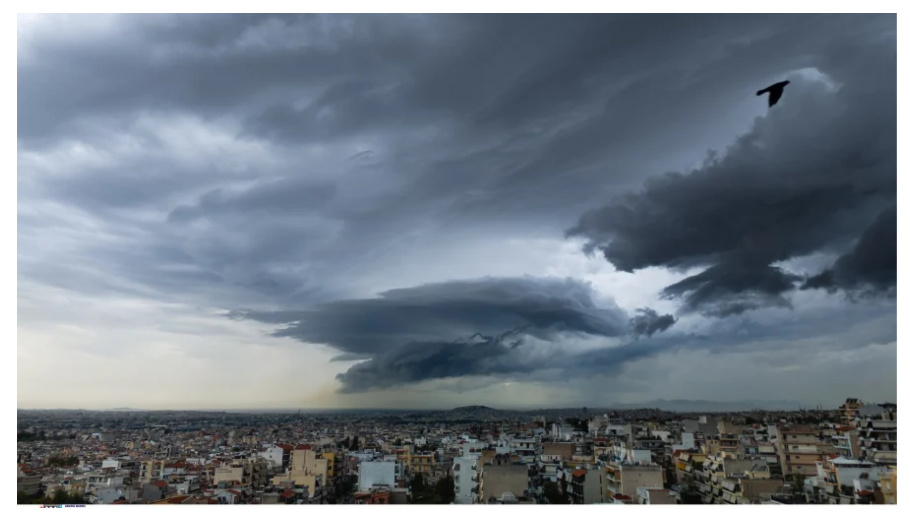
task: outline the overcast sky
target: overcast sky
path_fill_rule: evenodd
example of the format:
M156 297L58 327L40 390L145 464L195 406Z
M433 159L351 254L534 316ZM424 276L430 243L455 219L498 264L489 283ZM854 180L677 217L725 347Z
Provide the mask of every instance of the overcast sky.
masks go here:
M18 406L23 407L249 408L254 407L447 407L474 404L502 407L597 406L659 399L786 400L833 406L851 395L870 400L896 400L896 15L612 15L438 16L20 15L18 21L18 252ZM755 91L783 79L791 82L774 108Z

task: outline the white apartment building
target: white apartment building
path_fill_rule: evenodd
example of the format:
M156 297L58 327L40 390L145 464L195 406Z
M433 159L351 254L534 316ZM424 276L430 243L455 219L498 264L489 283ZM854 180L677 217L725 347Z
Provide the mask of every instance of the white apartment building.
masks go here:
M395 486L396 463L393 461L362 461L358 467L358 492L369 492L374 486L385 485L391 488Z
M477 503L479 499L480 483L481 475L478 471L477 456L463 456L454 458L453 472L455 487L455 504L473 504Z

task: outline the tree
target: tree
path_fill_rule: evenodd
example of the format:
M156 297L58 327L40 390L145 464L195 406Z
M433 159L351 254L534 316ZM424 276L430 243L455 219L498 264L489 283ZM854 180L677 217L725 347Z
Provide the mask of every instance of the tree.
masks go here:
M411 481L411 502L414 504L449 504L453 503L455 498L454 489L454 478L450 476L443 478L437 482L436 486L430 486L422 473L416 473Z
M52 503L61 504L66 504L69 498L69 494L63 489L57 489L52 497Z
M28 495L23 492L17 492L17 504L86 504L86 502L81 494L76 493L70 494L62 489L57 489L51 497L48 497L39 491L37 494Z
M793 480L795 491L800 494L804 492L805 478L802 474L797 473L793 475Z
M412 493L417 493L425 491L426 485L423 474L421 473L415 473L412 479L411 484Z
M416 473L413 477L411 483L411 502L417 504L431 504L435 503L435 491L427 486L427 484L422 473Z
M359 437L355 436L351 445L351 450L356 451L360 449L360 444Z
M29 495L22 491L17 491L17 504L35 504L43 502L43 496L39 491L38 493Z
M79 458L76 456L63 457L57 456L53 456L48 459L48 465L51 466L64 467L77 465L79 462Z
M450 504L454 502L455 498L454 488L455 490L454 476L448 475L438 481L436 487L436 493L440 500L439 504Z
M555 482L548 480L544 482L543 489L543 495L547 503L552 504L569 504L568 498L562 491L560 486Z
M687 489L680 492L680 499L682 504L702 504L701 496L694 492Z

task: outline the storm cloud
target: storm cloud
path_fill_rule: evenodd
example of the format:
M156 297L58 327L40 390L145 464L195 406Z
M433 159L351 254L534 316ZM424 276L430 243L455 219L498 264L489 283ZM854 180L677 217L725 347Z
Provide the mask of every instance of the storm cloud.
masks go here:
M891 345L894 334L896 288L893 209L896 205L896 15L164 15L19 15L17 36L17 274L20 380L30 382L19 399L59 400L58 383L38 362L55 359L95 383L94 401L135 392L135 407L157 393L114 386L107 375L121 370L104 346L131 346L153 364L162 351L186 353L188 376L170 390L223 406L238 396L222 374L250 370L275 397L300 396L321 407L340 385L349 406L368 399L367 389L385 389L393 406L398 388L468 388L478 379L542 382L558 387L626 382L625 368L681 353L754 347L757 351L832 345L825 320L813 320L789 334L794 318L815 312L864 321L849 343ZM755 90L785 78L793 81L771 111ZM836 395L828 378L800 383L806 391ZM158 328L193 332L160 337ZM657 376L636 386L659 389ZM439 390L427 400L454 401Z
M637 309L638 315L634 316L630 321L630 327L632 335L637 339L643 336L650 337L657 333L664 331L670 327L676 322L676 318L668 314L660 315L654 310L649 308Z
M867 230L862 234L853 250L840 257L832 267L806 281L804 288L824 288L834 291L841 289L853 293L886 293L896 289L897 275L897 211L895 207L881 213Z
M815 72L787 74L792 82L785 98L722 154L710 155L703 165L687 173L669 173L650 179L641 190L617 197L612 203L585 214L567 235L587 238L586 251L598 251L619 270L631 272L654 265L674 269L708 268L664 289L665 298L683 298L683 309L722 317L765 306L788 306L787 292L799 287L800 275L786 272L774 264L834 248L843 248L863 232L862 223L895 201L896 193L896 83L893 46L883 45L848 67L825 68L823 61ZM894 242L873 245L862 240L863 248L883 248L881 260L895 270ZM841 271L851 271L846 265L854 261L842 260ZM821 278L809 285L822 284Z
M591 286L575 279L522 278L455 281L387 291L376 298L329 302L309 310L278 312L234 311L232 317L286 325L273 334L280 337L290 337L307 343L324 344L342 351L339 360L366 359L338 377L346 390L353 391L437 378L528 372L542 360L522 350L525 337L552 344L557 352L564 351L559 344L568 337L620 338L629 334L651 336L670 327L674 320L648 309L630 320L626 312L610 302L597 304Z

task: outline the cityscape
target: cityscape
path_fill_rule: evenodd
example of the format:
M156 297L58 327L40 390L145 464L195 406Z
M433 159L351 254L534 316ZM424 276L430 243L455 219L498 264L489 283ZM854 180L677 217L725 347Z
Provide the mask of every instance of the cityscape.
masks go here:
M18 503L87 504L620 504L716 504L739 505L778 504L896 504L897 446L896 403L868 404L850 397L837 410L747 411L724 413L682 413L655 409L506 411L475 405L446 411L354 411L316 412L18 411Z
M119 516L119 505L230 505L229 518L251 505L298 505L337 512L349 505L435 505L431 513L471 505L533 505L532 517L573 505L672 505L673 516L732 504L766 513L769 505L897 505L898 38L896 13L583 13L571 13L209 13L17 14L16 338L17 512L59 508ZM467 1L432 9L472 10Z

